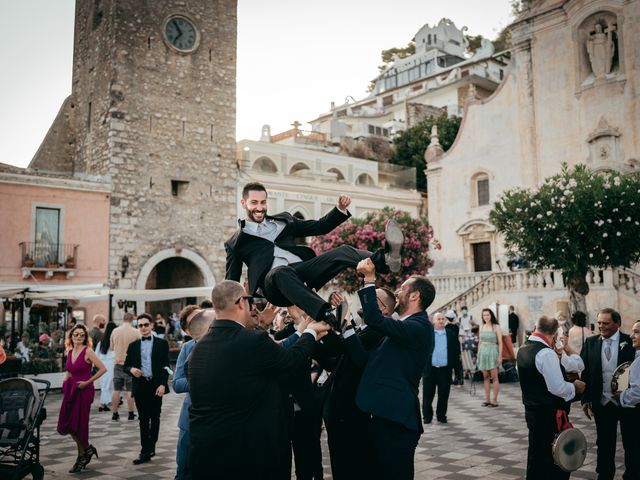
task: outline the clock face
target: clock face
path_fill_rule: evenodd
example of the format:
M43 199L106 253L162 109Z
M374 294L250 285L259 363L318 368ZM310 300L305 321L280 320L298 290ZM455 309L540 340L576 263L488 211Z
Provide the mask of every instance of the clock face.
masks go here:
M194 25L186 18L179 16L173 16L166 21L164 30L165 36L168 42L179 51L186 52L193 51L197 45L198 33Z

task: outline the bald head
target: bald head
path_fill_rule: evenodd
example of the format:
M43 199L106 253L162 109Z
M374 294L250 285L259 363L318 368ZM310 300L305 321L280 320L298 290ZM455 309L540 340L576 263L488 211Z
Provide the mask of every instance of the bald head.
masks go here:
M93 325L98 327L103 329L106 323L106 319L104 315L100 314L97 314L93 316Z
M191 336L197 341L206 333L209 327L216 317L215 311L207 309L208 310L201 310L195 314L188 324L188 330Z
M243 287L240 283L230 280L224 280L215 286L212 291L212 296L211 300L216 311L221 311L231 309L235 301L242 296L245 295L245 291Z

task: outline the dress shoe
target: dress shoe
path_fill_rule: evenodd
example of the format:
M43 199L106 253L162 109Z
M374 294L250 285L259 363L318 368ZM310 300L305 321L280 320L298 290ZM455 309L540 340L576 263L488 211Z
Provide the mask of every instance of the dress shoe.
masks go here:
M447 418L445 417L439 417L441 418L437 418L438 422L444 424L448 423L447 422Z
M133 412L129 412L128 415L128 420L131 421L136 419L136 414Z
M432 419L424 418L423 421L424 424L430 424L432 423Z
M112 420L115 421L119 421L119 419L120 417L118 412L114 412L112 415Z
M141 453L138 458L137 458L133 460L133 464L136 465L143 464L148 462L152 459L151 458L150 454L146 454Z
M334 331L340 331L341 322L338 319L335 314L334 314L329 310L327 310L324 315L320 318L317 320L322 321L323 321L330 325Z
M389 219L385 228L385 262L391 272L398 273L401 268L401 251L404 240L404 235L398 223L394 219Z

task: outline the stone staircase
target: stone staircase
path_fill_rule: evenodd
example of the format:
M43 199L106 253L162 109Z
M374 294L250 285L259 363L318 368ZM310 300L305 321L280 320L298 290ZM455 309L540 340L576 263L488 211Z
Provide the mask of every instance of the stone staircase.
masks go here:
M452 308L458 312L463 305L471 309L485 300L484 304L503 299L510 294L531 292L532 293L541 293L553 291L566 293L567 289L560 271L548 269L535 272L528 270L520 270L505 272L498 272L476 273L465 275L447 275L430 277L436 288L437 296L436 301L440 300L439 307L432 311L445 311ZM614 270L601 270L591 271L586 278L592 290L610 286L615 289L623 286L628 290L640 288L640 275L629 271L622 274L620 269ZM441 300L448 296L448 301ZM504 300L500 303L509 303Z

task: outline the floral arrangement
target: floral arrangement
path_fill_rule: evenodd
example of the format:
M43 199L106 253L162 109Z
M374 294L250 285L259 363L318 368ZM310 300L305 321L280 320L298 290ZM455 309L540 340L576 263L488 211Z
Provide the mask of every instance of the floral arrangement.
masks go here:
M386 287L394 289L413 274L426 274L433 262L429 255L429 248L441 249L441 245L434 237L433 229L425 219L414 219L408 213L386 206L382 211L368 214L363 218L352 218L338 227L328 234L313 238L310 245L318 255L322 253L345 244L356 248L373 252L384 246L384 230L388 219L392 218L396 220L402 229L405 237L402 253L402 266L400 272L380 275L381 283ZM349 269L334 279L334 285L345 291L351 293L357 290L361 285L357 278L357 274L354 269Z

